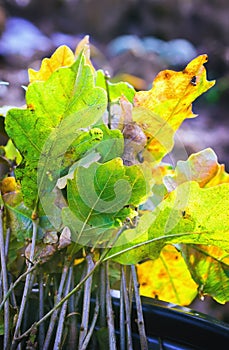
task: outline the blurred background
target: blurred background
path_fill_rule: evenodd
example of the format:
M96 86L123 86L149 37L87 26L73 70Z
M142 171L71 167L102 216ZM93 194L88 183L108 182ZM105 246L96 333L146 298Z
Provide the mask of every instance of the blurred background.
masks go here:
M65 0L0 0L0 82L0 106L9 105L20 106L24 104L24 91L21 86L28 84L27 67L38 69L42 58L50 56L58 45L65 44L74 49L79 41L84 35L89 34L92 47L92 61L96 67L107 69L113 79L120 79L128 81L138 90L149 89L156 74L163 69L182 70L189 61L200 54L206 53L209 57L207 68L209 80L216 79L216 86L197 100L194 104L193 109L195 113L200 114L198 118L184 122L178 136L186 147L187 153L196 152L207 147L212 147L217 154L220 163L225 163L227 171L229 171L229 15L229 0ZM203 303L196 300L192 306L197 309L229 322L228 307L218 305L209 299ZM0 134L1 142L5 142Z

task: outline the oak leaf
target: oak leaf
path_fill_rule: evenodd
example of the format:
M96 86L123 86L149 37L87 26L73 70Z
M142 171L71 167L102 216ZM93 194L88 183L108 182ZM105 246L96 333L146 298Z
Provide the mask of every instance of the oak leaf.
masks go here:
M215 81L207 82L206 71L204 65L208 59L207 55L200 55L189 63L183 71L178 72L170 70L161 71L154 80L151 91L141 91L137 92L134 98L133 118L143 129L148 139L147 149L152 155L154 160L161 160L165 154L169 153L173 146L173 136L183 121L187 118L192 118L196 116L192 111L192 102L198 97L214 85Z
M68 46L65 45L59 46L50 58L44 58L41 65L40 69L37 71L33 69L29 68L28 71L29 79L30 83L37 81L46 81L50 77L53 72L62 67L70 67L75 61L79 54L83 51L85 57L85 61L94 71L94 68L90 60L90 51L89 36L87 35L79 42L77 46L74 54Z
M74 55L70 48L65 45L63 45L57 48L57 49L50 58L44 58L41 65L40 69L37 71L30 68L28 70L29 79L30 83L37 81L46 81L51 75L54 72L59 68L64 67L68 67L72 65L74 63L75 59Z
M137 266L138 279L140 287L140 294L144 296L156 298L181 305L189 305L197 293L197 284L192 279L189 271L179 251L174 247L168 244L162 251L159 258L155 260L149 260Z

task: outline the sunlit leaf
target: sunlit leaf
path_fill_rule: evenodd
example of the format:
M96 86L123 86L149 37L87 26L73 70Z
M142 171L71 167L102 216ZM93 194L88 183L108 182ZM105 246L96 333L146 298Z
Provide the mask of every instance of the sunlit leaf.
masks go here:
M102 247L111 248L104 259L123 264L137 264L141 294L184 305L189 304L198 292L201 297L208 293L221 303L229 300L229 273L228 269L229 235L229 176L210 148L189 157L187 161L178 162L176 168L159 162L173 147L175 133L185 119L195 117L192 111L192 102L215 84L207 80L205 66L207 55L202 55L191 61L182 72L165 70L156 77L151 90L135 92L133 87L123 82L112 84L108 75L101 70L95 71L90 59L89 37L85 36L79 43L74 53L66 46L59 47L50 58L43 60L39 71L29 70L30 83L26 91L26 107L9 109L5 119L6 131L11 140L7 146L1 148L1 160L9 165L3 176L10 170L19 150L21 158L15 170L16 178L7 177L0 183L1 203L4 207L4 229L10 228L11 233L8 262L11 274L17 276L24 261L21 256L22 250L29 259L31 251L31 242L25 247L25 242L31 239L35 209L39 219L35 255L36 260L47 264L51 258L50 271L54 272L68 256L82 269L80 263L88 246L93 248L94 260L98 261ZM119 271L111 268L115 285L119 277Z
M174 174L174 169L172 165L164 163L160 163L152 167L152 175L154 182L152 189L152 195L148 200L143 206L143 209L149 210L153 210L165 197L168 192L168 191L164 183L164 179L166 175Z
M140 287L140 294L144 296L150 297L181 305L189 305L197 294L197 285L193 280L187 267L180 253L175 247L167 245L162 251L158 259L154 260L150 260L137 265L137 270Z
M32 69L28 69L29 79L31 83L35 81L45 81L50 77L52 73L61 67L68 67L72 65L74 63L75 59L74 55L71 49L64 45L59 47L58 47L51 57L49 58L44 58L41 65L41 66L38 72Z
M139 221L139 225L135 228L126 230L120 237L109 254L110 258L114 258L118 261L125 264L130 264L137 263L141 260L148 258L157 258L163 246L172 243L180 243L210 245L212 244L225 250L229 250L229 184L222 184L214 187L206 188L200 188L196 182L186 182L168 195L166 199L162 201L154 211L143 214Z
M206 78L206 71L203 64L207 62L207 55L201 55L190 62L183 71L179 72L168 70L160 72L154 80L152 89L148 91L140 91L135 94L134 101L133 118L143 129L147 136L148 140L147 150L151 152L154 160L159 160L173 148L173 138L174 134L181 124L187 118L192 118L196 116L192 111L192 102L198 97L214 85L215 81L209 82Z
M229 301L229 253L222 249L213 245L209 246L204 245L198 245L192 246L186 245L182 247L182 253L184 257L190 272L192 276L195 281L199 286L199 294L201 298L204 298L204 295L211 295L217 302L222 303Z
M6 117L6 129L8 134L12 139L16 147L20 152L23 158L22 162L16 170L16 177L21 183L24 197L27 204L33 207L38 195L37 182L38 182L42 192L46 192L50 185L53 187L57 179L54 174L61 166L66 153L71 145L79 136L82 128L90 127L92 124L96 123L103 113L106 107L106 96L104 90L94 86L94 77L89 66L85 64L84 56L80 55L76 61L71 67L65 68L60 68L50 75L48 80L44 82L35 82L30 84L26 92L27 109L13 109L9 111ZM78 159L72 159L73 162ZM75 152L72 153L74 158Z
M199 183L200 187L209 187L217 185L221 183L225 183L229 182L229 175L225 171L224 165L220 165L217 160L217 156L213 150L209 148L201 151L190 156L187 161L178 161L175 169L174 174L168 175L165 176L164 181L167 187L170 191L176 188L180 184L186 181L191 181L193 180Z

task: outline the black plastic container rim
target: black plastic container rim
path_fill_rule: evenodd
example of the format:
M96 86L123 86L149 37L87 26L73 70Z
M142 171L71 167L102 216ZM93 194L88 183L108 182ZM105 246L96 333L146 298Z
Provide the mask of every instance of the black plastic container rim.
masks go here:
M175 347L164 346L162 349L196 349L217 350L215 349L225 350L229 350L229 324L225 323L205 314L195 311L191 309L145 297L142 297L142 303L144 318L146 332L150 344L150 340L155 339L159 339L163 342L172 342ZM135 304L133 301L132 324L133 333L138 333L136 319L136 309ZM113 300L115 316L119 319L119 298L113 296Z

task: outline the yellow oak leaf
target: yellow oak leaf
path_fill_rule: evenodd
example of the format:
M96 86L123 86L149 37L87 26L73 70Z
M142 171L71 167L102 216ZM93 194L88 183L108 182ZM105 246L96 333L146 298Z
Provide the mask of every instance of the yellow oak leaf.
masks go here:
M34 82L35 81L46 81L51 75L56 70L61 67L66 67L70 66L74 63L75 59L75 57L73 53L69 47L64 45L63 45L58 48L57 49L50 58L44 58L42 61L41 67L40 67L39 71L34 70L30 68L28 71L29 79L30 83Z
M65 45L59 46L50 58L44 58L41 65L40 69L37 71L33 69L29 68L28 71L29 79L30 83L37 81L46 81L51 75L55 71L59 68L64 67L68 67L72 65L75 61L77 56L83 51L87 63L94 71L94 68L90 60L90 50L89 37L87 34L78 44L74 54L68 46Z
M148 139L147 150L151 152L155 160L160 160L173 148L173 138L174 134L181 124L187 118L192 118L196 116L192 111L192 103L195 99L214 85L216 81L208 81L206 77L206 70L204 66L208 59L207 55L200 55L189 63L183 71L178 72L170 70L161 71L156 77L153 83L151 91L140 91L136 93L134 99L133 118L143 129Z
M137 264L137 271L140 288L140 294L149 297L181 305L189 305L197 294L197 285L193 280L183 258L176 248L170 245L166 245L163 249L158 259L153 260L149 260L141 264Z

